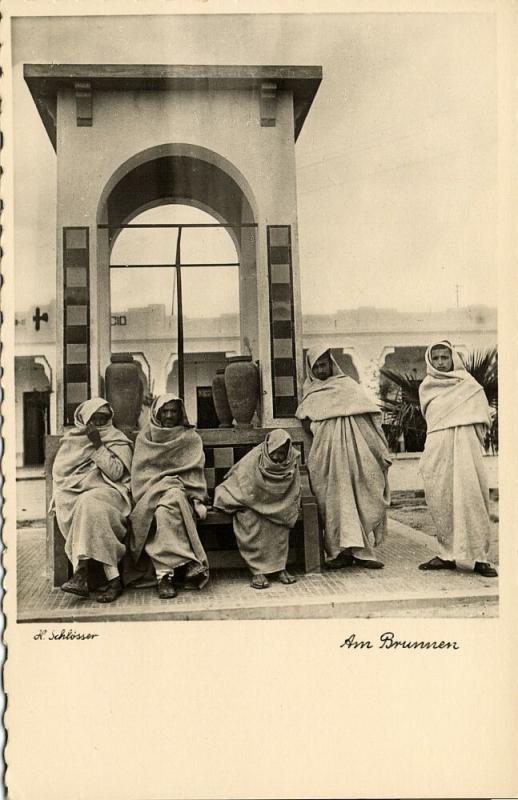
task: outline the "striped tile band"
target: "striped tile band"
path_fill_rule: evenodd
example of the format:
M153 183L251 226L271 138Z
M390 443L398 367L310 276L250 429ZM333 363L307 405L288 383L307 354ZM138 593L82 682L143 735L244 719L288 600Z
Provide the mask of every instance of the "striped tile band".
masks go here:
M75 411L78 405L90 397L89 298L89 230L85 227L68 227L63 229L64 309L64 425L72 425Z
M296 366L294 328L294 314L291 239L291 227L286 225L270 225L267 229L270 322L273 405L273 415L280 418L293 416L298 404L296 378Z

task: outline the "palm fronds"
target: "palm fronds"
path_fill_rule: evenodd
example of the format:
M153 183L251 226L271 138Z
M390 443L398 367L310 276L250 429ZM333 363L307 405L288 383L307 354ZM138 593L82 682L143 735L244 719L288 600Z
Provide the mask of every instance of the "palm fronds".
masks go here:
M401 437L403 436L406 450L412 452L418 451L423 449L426 436L426 424L420 410L419 395L419 388L421 380L412 375L401 373L391 369L381 368L380 373L398 388L395 397L386 397L382 403L382 408L385 413L385 428L389 445L392 450L398 450Z
M468 356L463 358L466 369L477 381L484 389L488 402L495 408L498 402L498 355L496 346L485 350L474 350Z

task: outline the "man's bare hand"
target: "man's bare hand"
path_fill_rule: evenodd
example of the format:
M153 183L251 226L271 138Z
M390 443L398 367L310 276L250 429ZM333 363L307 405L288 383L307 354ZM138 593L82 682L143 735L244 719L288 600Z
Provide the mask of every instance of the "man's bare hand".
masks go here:
M91 422L88 422L85 429L86 434L89 439L92 443L95 449L101 448L102 442L101 437L99 432L95 425Z
M202 521L207 517L208 510L206 505L195 499L194 504L194 510L197 517Z

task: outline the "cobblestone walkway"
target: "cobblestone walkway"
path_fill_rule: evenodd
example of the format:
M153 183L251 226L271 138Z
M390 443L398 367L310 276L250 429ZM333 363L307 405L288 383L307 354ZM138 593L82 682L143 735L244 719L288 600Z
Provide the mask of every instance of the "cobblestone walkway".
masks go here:
M384 570L348 569L307 576L295 570L298 582L290 587L274 582L268 590L257 591L250 588L247 572L238 570L213 570L209 584L203 591L183 591L174 600L166 601L158 599L155 589L130 589L108 607L91 600L81 600L51 587L45 576L45 532L43 528L23 528L18 530L18 620L27 622L48 621L59 622L125 620L253 619L356 618L409 616L419 618L449 616L498 616L498 580L485 578L466 571L428 573L417 570L418 564L434 555L433 542L429 536L391 519L386 542L379 549L379 555L385 566Z

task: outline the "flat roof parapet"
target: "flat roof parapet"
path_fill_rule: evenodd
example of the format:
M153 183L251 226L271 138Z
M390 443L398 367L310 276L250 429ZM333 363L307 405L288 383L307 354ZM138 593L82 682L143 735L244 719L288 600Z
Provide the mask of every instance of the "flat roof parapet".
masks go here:
M322 66L190 65L130 64L55 64L24 64L24 77L52 143L56 148L56 109L58 89L67 86L74 88L76 82L89 82L92 90L133 91L203 89L234 89L246 87L259 88L266 82L276 83L278 90L289 90L293 92L295 127L295 141L300 132L322 79Z

